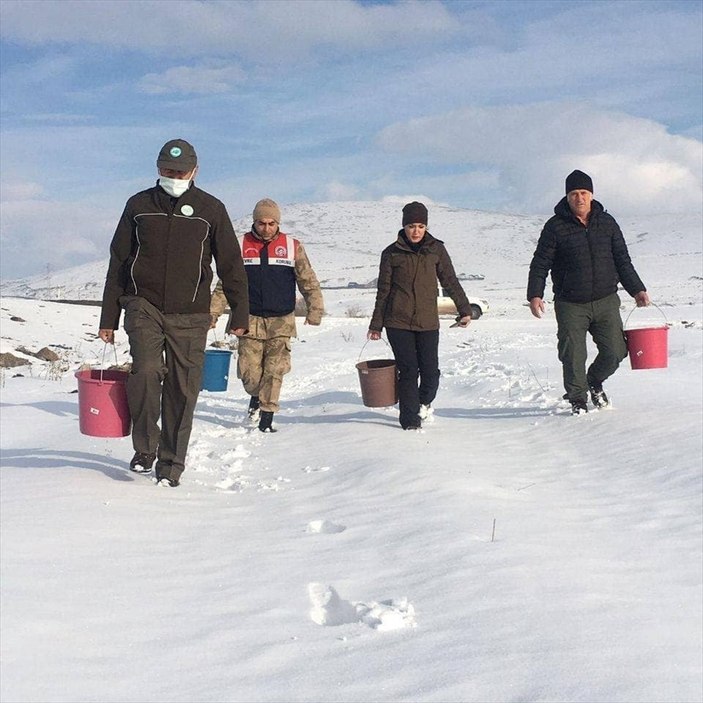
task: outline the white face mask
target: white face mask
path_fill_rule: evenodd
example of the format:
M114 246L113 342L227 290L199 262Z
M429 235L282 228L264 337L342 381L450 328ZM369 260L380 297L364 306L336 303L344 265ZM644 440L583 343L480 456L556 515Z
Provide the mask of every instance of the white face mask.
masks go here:
M158 180L160 186L170 195L177 198L184 194L189 187L192 179L177 179L160 176Z

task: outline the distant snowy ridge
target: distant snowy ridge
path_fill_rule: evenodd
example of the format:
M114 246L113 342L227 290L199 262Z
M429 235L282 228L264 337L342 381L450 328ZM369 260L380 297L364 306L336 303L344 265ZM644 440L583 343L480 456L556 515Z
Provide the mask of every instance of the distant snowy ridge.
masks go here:
M282 204L282 230L302 240L322 285L328 287L347 286L351 283L365 285L376 278L381 250L393 241L401 225L401 206L414 196L406 198L388 197L380 201L348 201L290 204ZM522 298L527 276L527 268L544 221L551 213L538 217L463 209L432 202L425 198L429 211L429 232L445 242L460 279L481 282L466 288L469 293L484 295L486 291L510 291L510 299ZM662 284L647 274L647 260L658 261L654 269L659 273L661 257L669 258L667 275L661 283L672 284L693 279L701 274L701 217L695 213L688 215L647 217L640 220L618 219L638 270L650 287ZM33 298L48 300L97 300L101 298L109 255L109 241L105 241L105 258L64 270L3 282L0 286L1 296ZM251 228L251 217L247 215L234 220L235 230L239 236Z

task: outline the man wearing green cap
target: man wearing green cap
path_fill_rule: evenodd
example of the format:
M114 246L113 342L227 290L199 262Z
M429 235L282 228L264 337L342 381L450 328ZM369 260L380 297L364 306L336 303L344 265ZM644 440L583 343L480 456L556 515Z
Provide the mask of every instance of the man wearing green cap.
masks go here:
M247 281L239 245L224 203L195 186L194 178L198 169L196 151L186 140L176 139L165 143L157 158L158 180L155 186L134 195L127 202L110 246L110 259L102 302L99 337L107 343L113 343L120 316L124 310L124 328L129 338L132 366L126 387L132 422L132 437L135 453L129 468L138 473L149 473L155 460L155 479L158 484L176 488L183 473L195 406L200 388L209 318L213 258L231 311L228 330L239 337L246 332L248 325L248 302Z
M639 307L650 305L650 298L631 261L623 235L616 221L593 196L593 181L584 171L574 170L566 179L565 188L566 194L554 208L555 214L544 225L530 266L527 293L532 314L540 319L545 312L544 293L547 276L551 269L557 322L558 354L563 367L564 397L570 402L573 415L588 412L587 400L589 392L593 405L600 409L611 404L603 389L603 382L613 374L627 354L617 290L620 282ZM591 335L599 353L586 371L587 333Z

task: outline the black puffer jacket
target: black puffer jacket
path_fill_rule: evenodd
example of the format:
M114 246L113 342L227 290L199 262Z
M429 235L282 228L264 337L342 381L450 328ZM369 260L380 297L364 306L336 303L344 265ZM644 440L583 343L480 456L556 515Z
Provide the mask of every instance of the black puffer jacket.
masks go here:
M100 328L117 329L121 311L119 299L123 294L143 297L164 313L209 313L213 257L232 313L232 327L246 328L248 323L248 300L247 279L238 242L224 203L193 185L179 198L172 198L159 185L138 193L128 200L112 241L110 260L103 297Z
M530 267L527 291L527 300L537 297L543 298L547 276L550 270L555 300L579 303L586 303L601 299L616 292L619 281L631 296L646 290L631 261L623 235L615 219L607 213L598 201L593 200L587 228L575 217L565 197L554 207L555 215L547 221L541 233Z
M443 242L434 238L427 230L417 252L409 245L404 235L404 230L399 230L397 241L382 251L375 307L369 329L380 332L384 326L415 331L427 331L436 330L440 327L437 307L438 281L455 303L460 317L470 316L471 312L468 300L457 278L452 264Z

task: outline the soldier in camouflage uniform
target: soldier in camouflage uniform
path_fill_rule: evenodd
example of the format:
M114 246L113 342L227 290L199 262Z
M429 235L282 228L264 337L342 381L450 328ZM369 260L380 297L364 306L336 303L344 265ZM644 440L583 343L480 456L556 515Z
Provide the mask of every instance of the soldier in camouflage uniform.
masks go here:
M244 235L241 245L249 292L249 317L248 332L239 339L237 373L250 397L249 415L262 432L275 432L272 422L273 414L280 409L279 402L283 376L291 370L290 349L290 338L297 336L295 317L296 287L303 296L307 310L305 324L319 325L324 312L323 300L318 280L300 241L280 231L280 209L274 201L263 198L254 208L252 230ZM210 312L213 327L226 307L227 303L219 281L213 294Z

